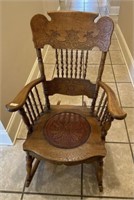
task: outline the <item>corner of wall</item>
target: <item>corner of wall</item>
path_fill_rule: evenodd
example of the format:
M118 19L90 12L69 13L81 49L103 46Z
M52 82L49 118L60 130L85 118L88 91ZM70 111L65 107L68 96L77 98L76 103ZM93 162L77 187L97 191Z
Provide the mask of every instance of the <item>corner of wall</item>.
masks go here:
M12 113L11 117L5 130L4 126L3 126L1 122L0 127L0 145L12 145L14 144L17 137L19 133L20 129L21 125L22 127L22 122L21 118L17 112L13 113ZM39 77L38 63L37 59L36 59L31 71L27 80L25 84L25 85ZM46 55L48 51L49 45L48 47L44 49L43 53L44 61L46 57Z
M8 134L1 121L0 122L0 145L12 145L13 143Z
M116 30L115 30L117 37L118 40L121 47L122 53L124 57L129 73L133 86L134 86L134 59L129 49L123 34L118 24L116 26Z

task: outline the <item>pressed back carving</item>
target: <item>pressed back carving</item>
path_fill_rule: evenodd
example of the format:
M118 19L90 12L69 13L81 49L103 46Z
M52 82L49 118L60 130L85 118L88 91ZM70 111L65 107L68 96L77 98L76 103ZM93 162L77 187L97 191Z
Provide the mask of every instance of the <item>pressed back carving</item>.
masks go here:
M38 14L33 17L31 21L31 27L33 36L33 40L37 53L38 60L41 77L44 79L43 88L46 100L46 104L48 108L50 108L49 95L52 95L56 93L60 94L73 95L85 95L93 99L91 107L93 112L94 109L99 87L98 83L101 79L103 73L106 56L108 50L110 45L112 32L114 27L113 22L109 17L102 17L97 20L98 15L94 13L90 13L74 11L61 11L57 12L52 12L48 13L50 20L47 19L44 15ZM57 79L54 79L48 82L44 72L44 65L41 50L45 45L51 45L55 50L55 58L56 72L53 76ZM100 62L98 63L99 67L94 84L86 80L86 76L89 62L91 54L91 50L95 47L98 47L101 51Z
M79 12L69 12L62 11L58 12L49 12L48 15L49 15L51 19L49 21L44 15L38 14L36 15L32 18L31 23L34 44L36 48L42 48L45 46L44 45L48 44L55 48L64 49L91 49L95 46L99 47L101 51L106 51L109 49L110 41L113 30L113 21L108 17L103 17L99 19L96 23L94 21L97 17L98 15L93 13Z

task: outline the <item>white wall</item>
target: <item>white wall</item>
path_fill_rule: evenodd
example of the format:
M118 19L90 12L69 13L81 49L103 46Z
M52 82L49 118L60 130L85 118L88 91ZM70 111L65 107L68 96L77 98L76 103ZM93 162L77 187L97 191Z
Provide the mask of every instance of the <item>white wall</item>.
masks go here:
M5 104L9 103L16 95L25 84L34 64L35 60L35 52L34 47L32 41L32 36L30 26L30 21L33 15L40 13L44 14L48 10L57 10L59 5L57 0L22 0L18 1L10 0L5 0L7 1L2 0L0 3L0 36L1 40L0 51L1 58L0 59L0 100L0 119L2 126L0 127L9 127L9 122L11 126L11 113L7 112L5 108ZM12 140L14 139L15 130L13 130L11 134L9 130L9 134ZM13 122L13 125L16 129L18 125ZM20 119L17 118L18 123Z

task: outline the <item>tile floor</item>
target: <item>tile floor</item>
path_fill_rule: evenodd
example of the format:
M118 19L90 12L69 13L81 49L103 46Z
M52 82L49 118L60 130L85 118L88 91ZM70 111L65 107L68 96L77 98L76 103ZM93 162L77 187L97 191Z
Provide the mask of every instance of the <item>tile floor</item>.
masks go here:
M93 171L92 166L84 164L83 169L83 178L82 175L82 169L80 165L68 167L69 166L57 166L47 162L41 163L29 188L24 188L25 174L25 154L22 150L22 144L26 135L26 131L24 127L21 128L18 138L14 146L6 147L1 147L0 178L0 200L67 200L78 200L83 199L88 200L109 199L107 200L118 199L134 199L134 125L134 91L121 51L117 38L115 32L112 38L112 42L109 53L104 74L104 81L111 86L117 95L121 105L127 113L127 118L123 121L115 121L107 137L107 148L108 154L105 159L104 168L104 193L99 193ZM61 3L61 10L76 10L83 11L98 12L102 15L108 15L106 0L67 0L66 6L62 0ZM47 71L48 75L51 77L54 70L54 62L51 58L53 51L50 49L45 61L49 67L50 63L52 68ZM73 104L82 104L82 99L76 99ZM98 54L97 50L93 54L94 63L95 58ZM57 99L56 95L53 99L54 103ZM71 98L67 101L72 103L72 99ZM117 18L114 18L115 23L117 23ZM97 66L97 62L92 64ZM66 99L61 96L61 99L65 100Z

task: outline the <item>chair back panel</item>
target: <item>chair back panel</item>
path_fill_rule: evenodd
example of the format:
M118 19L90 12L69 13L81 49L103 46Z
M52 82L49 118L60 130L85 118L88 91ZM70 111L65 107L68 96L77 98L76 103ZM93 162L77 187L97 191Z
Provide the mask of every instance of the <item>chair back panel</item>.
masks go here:
M108 17L103 17L99 19L96 23L94 22L95 18L97 18L98 15L94 13L78 12L69 12L61 11L59 12L49 12L48 15L49 15L51 19L49 21L44 15L38 14L36 15L32 18L31 23L34 44L36 48L42 48L47 44L51 45L53 48L66 49L91 49L95 46L99 47L101 51L102 51L106 52L109 48L111 36L113 31L113 21Z
M108 17L102 17L97 20L98 15L94 13L81 12L75 11L61 11L57 12L52 12L48 13L50 20L45 17L44 15L38 14L33 17L31 21L31 27L33 36L33 40L36 50L39 64L40 74L43 79L44 79L43 88L46 100L46 104L48 108L50 108L50 104L48 96L58 93L59 94L72 95L70 96L81 95L85 95L88 97L93 99L92 104L92 110L94 109L99 87L98 83L101 79L103 73L107 52L109 48L114 25L112 20ZM45 75L44 65L43 61L41 48L42 48L46 45L51 45L55 50L55 69L54 79L51 81L47 81L47 77ZM91 63L93 48L98 47L100 51L98 51L99 53L98 71L96 75L95 85L89 81L89 77L86 77L88 71L90 67L87 66ZM96 56L95 60L98 59ZM92 63L93 65L96 63Z
M47 87L48 93L46 94L50 95L57 94L61 94L73 96L80 95L85 95L90 98L93 98L95 93L95 84L91 83L89 80L79 79L60 78L54 78L53 80L49 81L47 81Z
M76 50L60 49L56 49L56 76L59 77L74 78L85 79L86 77L87 67L89 59L89 51L87 50Z

